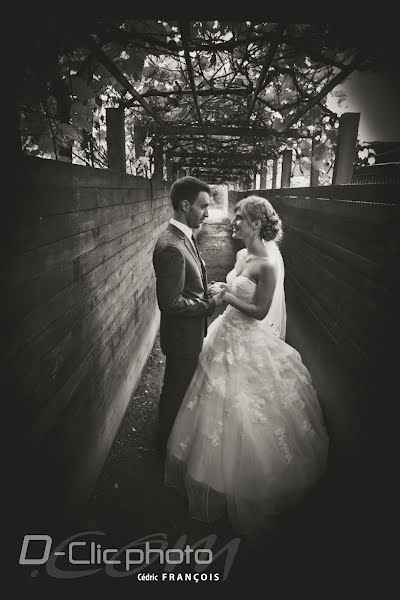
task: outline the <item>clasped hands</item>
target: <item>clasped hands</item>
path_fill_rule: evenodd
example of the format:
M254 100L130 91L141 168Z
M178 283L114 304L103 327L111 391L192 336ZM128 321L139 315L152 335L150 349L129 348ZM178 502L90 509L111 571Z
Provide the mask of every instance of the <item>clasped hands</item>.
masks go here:
M211 296L215 301L217 306L224 303L224 297L225 293L228 289L228 285L223 282L218 282L212 281L208 286L208 291Z

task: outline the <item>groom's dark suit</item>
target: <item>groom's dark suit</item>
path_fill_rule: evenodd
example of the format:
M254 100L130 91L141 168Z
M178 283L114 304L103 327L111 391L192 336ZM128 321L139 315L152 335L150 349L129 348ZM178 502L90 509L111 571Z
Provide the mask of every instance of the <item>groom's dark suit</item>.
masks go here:
M207 276L204 263L183 231L169 223L167 230L161 234L156 244L153 255L153 263L156 276L157 299L161 313L160 336L161 349L166 356L166 365L159 407L159 448L163 453L175 419L188 386L194 373L207 329L207 318L215 309L215 301L208 297L207 288Z

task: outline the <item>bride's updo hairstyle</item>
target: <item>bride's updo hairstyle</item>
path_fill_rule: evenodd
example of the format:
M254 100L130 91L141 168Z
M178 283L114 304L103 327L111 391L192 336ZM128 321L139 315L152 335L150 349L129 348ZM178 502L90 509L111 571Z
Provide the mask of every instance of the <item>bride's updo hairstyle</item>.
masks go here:
M282 223L280 218L271 204L267 199L256 195L252 195L240 200L235 206L235 210L240 207L244 217L250 226L257 220L261 221L260 237L266 241L274 241L278 244L283 237Z

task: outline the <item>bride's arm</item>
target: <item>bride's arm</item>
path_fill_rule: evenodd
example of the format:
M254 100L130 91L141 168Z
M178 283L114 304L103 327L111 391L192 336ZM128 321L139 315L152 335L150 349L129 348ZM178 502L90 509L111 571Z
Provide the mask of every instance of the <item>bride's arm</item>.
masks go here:
M237 297L229 292L225 292L224 297L224 301L249 316L258 320L264 319L268 313L272 300L275 288L277 277L276 270L273 265L266 263L262 263L260 266L254 304L246 302Z

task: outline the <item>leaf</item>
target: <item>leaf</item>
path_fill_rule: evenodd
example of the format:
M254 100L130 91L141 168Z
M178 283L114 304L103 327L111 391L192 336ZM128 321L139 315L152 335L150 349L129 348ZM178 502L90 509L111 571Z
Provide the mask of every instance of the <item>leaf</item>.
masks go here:
M38 139L38 145L40 149L41 152L48 153L54 153L54 143L52 138L51 135L45 134Z
M146 56L146 51L135 50L130 55L128 59L119 61L119 66L125 75L130 75L136 80L140 80L142 76L144 64Z
M93 87L89 85L83 78L76 76L71 79L72 89L73 95L77 96L80 101L88 99L94 97L96 93Z
M70 110L71 118L71 122L72 126L79 128L87 127L92 125L93 112L90 107L85 105L80 102L75 102L71 107L71 112Z
M42 112L36 111L31 111L21 120L21 128L27 131L31 135L39 135L43 132L45 117Z
M158 70L154 65L148 65L150 66L145 66L142 71L142 76L147 79L149 78L153 78L157 74Z
M272 126L277 132L283 131L284 127L284 125L282 121L280 119L276 118L277 119L274 119Z
M136 20L132 20L129 27L132 33L136 33L135 32L143 34L152 36L155 40L155 44L151 43L151 51L152 55L159 56L161 53L161 51L155 50L154 47L158 41L159 43L167 45L168 39L168 34L167 30L163 24L157 21L151 20L146 20L140 21Z
M80 132L78 128L71 124L66 124L62 123L59 128L59 130L62 136L67 139L70 139L78 141L80 138Z
M199 62L200 66L203 70L207 68L209 65L210 64L208 59L204 56L202 56L201 58L200 56Z

